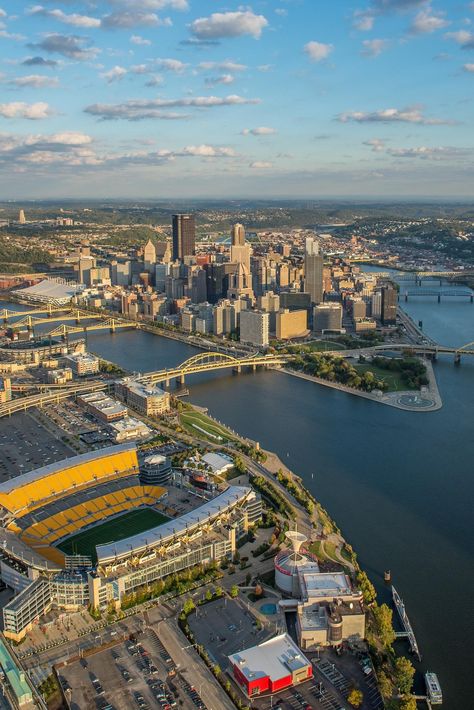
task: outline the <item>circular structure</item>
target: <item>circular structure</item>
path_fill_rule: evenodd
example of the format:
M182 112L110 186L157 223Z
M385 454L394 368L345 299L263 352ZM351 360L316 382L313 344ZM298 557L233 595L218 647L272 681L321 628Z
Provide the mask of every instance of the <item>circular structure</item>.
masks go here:
M303 534L299 532L290 530L286 532L285 536L290 543L294 552L298 553L302 545L307 541L307 537Z
M299 593L299 585L298 572L301 568L310 567L314 567L316 563L310 554L298 552L288 549L286 549L277 554L275 558L275 582L277 587L286 595L297 596Z
M153 454L145 457L140 473L140 479L143 484L150 485L160 485L162 486L168 484L171 478L172 472L171 464L168 458L159 454Z
M418 394L403 394L398 397L397 402L402 405L420 409L432 407L436 403L431 399L423 397Z

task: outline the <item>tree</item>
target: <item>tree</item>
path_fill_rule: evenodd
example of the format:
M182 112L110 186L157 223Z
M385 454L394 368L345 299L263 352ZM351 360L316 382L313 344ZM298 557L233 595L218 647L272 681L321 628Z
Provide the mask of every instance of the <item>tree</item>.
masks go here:
M239 589L237 585L233 585L231 588L230 593L231 598L236 598L239 594Z
M378 683L380 691L383 697L387 699L391 697L393 693L393 684L392 682L385 672L381 671L378 676Z
M364 601L368 604L374 602L376 598L376 594L375 589L373 585L364 571L360 571L357 575L357 581L363 594Z
M207 589L206 593L205 594L205 598L207 601L211 601L213 597L213 595L210 589Z
M191 599L186 599L183 606L183 611L187 617L187 615L188 615L195 610L195 606L193 600Z
M415 699L411 696L406 696L408 697L405 697L400 701L398 706L399 710L417 710L417 703Z
M392 620L393 612L386 604L381 604L383 605L374 607L374 614L376 625L377 633L383 645L387 648L391 647L396 637L393 629Z
M399 689L401 694L405 695L411 692L415 670L410 660L403 656L400 657L395 660L395 680L396 684Z
M363 693L359 689L354 688L350 692L347 699L350 705L355 708L359 708L363 702Z
M237 473L240 474L244 474L246 471L246 467L240 456L236 456L234 460L234 467Z

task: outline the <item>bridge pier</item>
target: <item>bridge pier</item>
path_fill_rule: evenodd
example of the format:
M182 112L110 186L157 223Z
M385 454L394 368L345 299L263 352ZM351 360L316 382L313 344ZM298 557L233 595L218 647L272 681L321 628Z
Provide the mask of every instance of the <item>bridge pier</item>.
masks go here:
M460 352L456 352L454 356L454 364L456 365L460 365L461 363L461 356Z
M254 373L257 369L257 365L253 364L252 366L252 370Z
M183 374L181 374L179 378L179 383L182 385L186 384L185 383L185 375Z
M439 304L441 301L441 293L438 293L437 297L438 301Z
M408 302L408 292L405 292L405 302Z
M474 294L471 294L470 297L470 302L473 303L474 303Z
M115 333L116 328L115 325L115 320L113 319L111 320L110 331L111 333Z

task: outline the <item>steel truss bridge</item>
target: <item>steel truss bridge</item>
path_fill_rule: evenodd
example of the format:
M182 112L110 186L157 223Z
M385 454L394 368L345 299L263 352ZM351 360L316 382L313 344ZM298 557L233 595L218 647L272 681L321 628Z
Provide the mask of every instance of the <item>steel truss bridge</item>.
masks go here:
M49 331L42 334L44 338L61 336L66 339L70 334L85 333L92 330L109 330L114 333L117 329L138 327L136 323L125 319L112 317L69 306L58 308L48 306L48 307L27 311L14 311L6 309L0 310L0 317L6 323L10 321L13 327L25 327L33 332L35 327L42 324L59 322L58 326ZM80 325L81 321L90 321L91 319L98 322ZM75 321L76 325L69 325L63 321Z
M449 280L468 277L474 277L474 270L466 270L462 271L429 271L407 272L402 272L394 279L399 282L413 282L420 283L422 279L435 280L442 280L444 279Z
M474 291L464 289L463 291L455 288L450 288L443 290L436 290L425 288L418 288L415 290L408 290L399 294L399 301L403 297L406 303L410 297L436 297L439 302L446 297L462 297L469 298L471 303L474 303Z
M64 386L61 388L57 387L51 390L47 390L39 394L32 395L10 400L0 405L0 417L9 416L15 413L25 411L30 408L35 407L42 407L49 404L55 404L69 397L107 389L109 383L105 381L84 383L73 386Z
M378 345L361 349L338 351L327 351L333 355L338 355L342 357L356 357L359 355L369 355L386 351L393 351L410 353L414 353L420 355L424 355L434 360L440 355L449 354L454 355L454 362L457 364L461 362L461 356L468 355L474 355L474 341L457 348L431 343L420 345L414 343L392 344Z
M191 357L176 368L162 370L148 373L138 378L142 382L151 384L156 383L165 383L168 387L171 380L176 379L184 385L185 377L194 374L225 369L233 369L240 373L243 366L255 370L259 367L265 367L285 364L289 358L281 355L263 355L255 354L251 356L238 358L221 352L205 352Z

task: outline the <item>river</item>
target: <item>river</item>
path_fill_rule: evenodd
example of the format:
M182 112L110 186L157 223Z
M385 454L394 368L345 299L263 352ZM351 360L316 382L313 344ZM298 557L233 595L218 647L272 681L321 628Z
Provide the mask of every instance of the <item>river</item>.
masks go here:
M359 555L360 562L376 585L382 600L389 601L389 591L383 582L383 571L390 568L396 587L404 599L424 658L418 669L437 672L444 692L446 710L472 707L472 641L474 634L472 595L474 588L474 545L472 505L474 498L474 356L466 356L456 368L451 357L442 358L434 365L444 408L432 413L405 412L273 371L238 375L216 374L196 376L188 381L192 402L209 408L212 414L243 434L259 441L264 448L276 451L292 470L301 475L308 487L331 514ZM130 370L142 372L178 364L197 351L183 343L141 332L129 331L115 334L101 333L88 335L88 348ZM440 343L458 345L474 340L474 305L467 300L452 298L438 304L436 299L420 297L402 305L416 321L422 320L425 331Z

